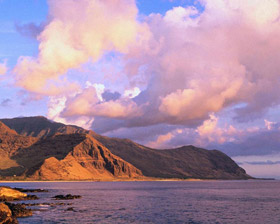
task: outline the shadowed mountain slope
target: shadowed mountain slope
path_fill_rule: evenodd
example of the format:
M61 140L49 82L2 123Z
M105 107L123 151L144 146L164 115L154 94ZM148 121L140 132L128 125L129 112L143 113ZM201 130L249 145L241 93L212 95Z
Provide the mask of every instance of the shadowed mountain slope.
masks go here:
M19 134L26 136L30 136L44 139L56 134L61 134L65 135L74 134L86 134L86 136L91 136L92 139L99 142L112 152L114 155L118 156L142 171L145 176L167 178L190 178L213 179L247 179L252 178L229 157L223 153L217 150L207 150L190 146L185 146L180 148L174 149L159 150L153 149L137 144L130 140L126 139L111 138L99 135L92 131L89 131L76 126L62 124L50 121L43 117L31 117L29 118L1 119L1 121L10 128L15 130Z
M76 133L78 134L60 135L56 135L40 140L30 147L25 149L19 150L12 158L19 164L25 168L24 172L19 174L26 176L32 179L37 179L48 180L52 179L59 180L81 180L102 179L125 178L129 178L142 176L141 172L130 164L124 161L120 158L114 155L104 146L89 135Z
M20 179L41 180L107 180L127 178L135 178L142 177L142 172L132 165L113 154L99 142L91 136L83 133L67 134L55 134L51 136L44 135L40 138L20 135L0 122L0 176L8 178L16 176ZM43 133L43 130L37 133ZM33 133L28 131L25 133Z
M8 169L15 166L19 166L18 165L15 161L10 159L10 158L15 152L21 148L29 147L30 146L35 143L38 139L33 137L19 135L15 130L11 130L11 129L1 122L0 123L0 176L1 174L1 169Z

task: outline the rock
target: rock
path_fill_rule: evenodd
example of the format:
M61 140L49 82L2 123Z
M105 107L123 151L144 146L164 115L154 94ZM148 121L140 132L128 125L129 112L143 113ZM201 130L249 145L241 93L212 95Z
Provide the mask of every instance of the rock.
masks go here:
M26 195L28 196L20 200L35 200L39 199L38 196L34 195Z
M5 204L4 203L0 203L0 224L18 224L18 222L14 216L13 218L12 212L9 207Z
M32 216L32 212L31 209L27 209L25 205L23 204L15 204L7 202L4 203L8 206L11 211L13 216L16 217L25 217Z
M17 190L21 192L28 193L33 193L44 192L48 192L48 190L42 189L27 189L19 188L15 188L13 189Z
M82 197L79 195L74 195L69 194L65 195L57 195L53 197L55 200L67 200L78 199Z
M53 206L58 206L63 205L63 206L67 205L68 205L68 206L73 204L71 203L65 203L61 202L55 203L49 203L46 202L42 203L22 203L22 205L29 206L29 207L36 206L46 206L44 205L55 207Z
M8 187L0 187L0 201L9 201L18 200L22 200L22 199L27 197L27 194L21 192Z
M11 201L28 200L36 200L39 198L35 195L28 195L12 188L8 187L0 187L0 201Z
M73 207L69 207L69 209L68 207L66 211L75 211Z

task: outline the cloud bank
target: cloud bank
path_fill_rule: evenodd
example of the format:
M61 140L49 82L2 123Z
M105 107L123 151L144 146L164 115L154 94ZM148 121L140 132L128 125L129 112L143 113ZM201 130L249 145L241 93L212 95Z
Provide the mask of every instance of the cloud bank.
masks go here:
M200 146L220 148L232 155L271 153L280 149L280 144L276 137L279 131L266 117L269 111L280 104L279 74L280 68L279 58L280 34L280 6L278 0L252 0L248 1L206 0L199 1L204 5L204 12L192 6L172 8L164 14L152 14L148 16L139 16L135 0L63 0L59 1L49 0L50 11L48 20L41 33L37 36L39 43L39 57L21 57L14 69L16 84L33 94L50 96L48 116L52 119L85 125L102 134L120 137L128 137L154 147L172 147L189 143ZM100 72L93 72L85 78L79 78L88 64L97 68L101 60L106 61L106 65L113 69ZM267 119L266 127L254 126L254 121ZM272 143L267 150L268 136ZM238 128L242 124L249 124L244 128ZM108 55L116 60L107 60ZM262 148L258 151L253 147Z

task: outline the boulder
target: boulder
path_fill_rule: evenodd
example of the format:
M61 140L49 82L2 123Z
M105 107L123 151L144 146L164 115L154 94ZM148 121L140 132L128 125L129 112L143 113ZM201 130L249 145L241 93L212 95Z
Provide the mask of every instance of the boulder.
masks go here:
M5 204L8 206L11 211L13 216L18 218L19 217L25 217L32 216L32 212L31 209L27 209L25 205L23 204L15 204L7 202Z
M67 200L78 199L82 197L79 195L74 195L68 194L66 195L57 195L53 197L53 199L58 200Z
M18 224L18 222L14 216L13 217L12 212L9 207L5 204L4 203L0 203L0 224Z
M21 192L17 190L7 187L0 187L0 201L6 201L21 200L27 197L27 194Z
M0 187L0 201L10 201L27 200L35 200L39 198L35 195L28 195L15 189L8 187Z

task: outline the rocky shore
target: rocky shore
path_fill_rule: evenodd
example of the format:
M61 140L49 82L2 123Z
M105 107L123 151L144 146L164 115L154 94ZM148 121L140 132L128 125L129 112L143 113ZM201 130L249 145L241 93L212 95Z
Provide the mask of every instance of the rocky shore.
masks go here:
M0 224L17 224L18 222L17 218L27 217L33 215L32 209L26 207L29 207L43 205L57 206L62 205L71 205L71 203L67 203L67 204L62 202L58 203L16 203L14 201L35 200L39 198L35 195L29 195L25 193L30 192L34 193L41 192L48 192L47 190L39 189L28 189L16 188L4 187L0 186ZM69 194L65 195L57 195L51 198L55 200L68 200L81 198L81 195L74 195ZM72 209L74 208L69 208Z
M12 223L10 224L18 223L17 219L15 218L22 217L27 217L32 215L32 213L31 209L27 209L25 205L21 204L15 204L7 201L16 201L29 200L33 200L38 199L38 197L34 195L28 195L20 191L7 187L0 187L0 223L7 224Z

